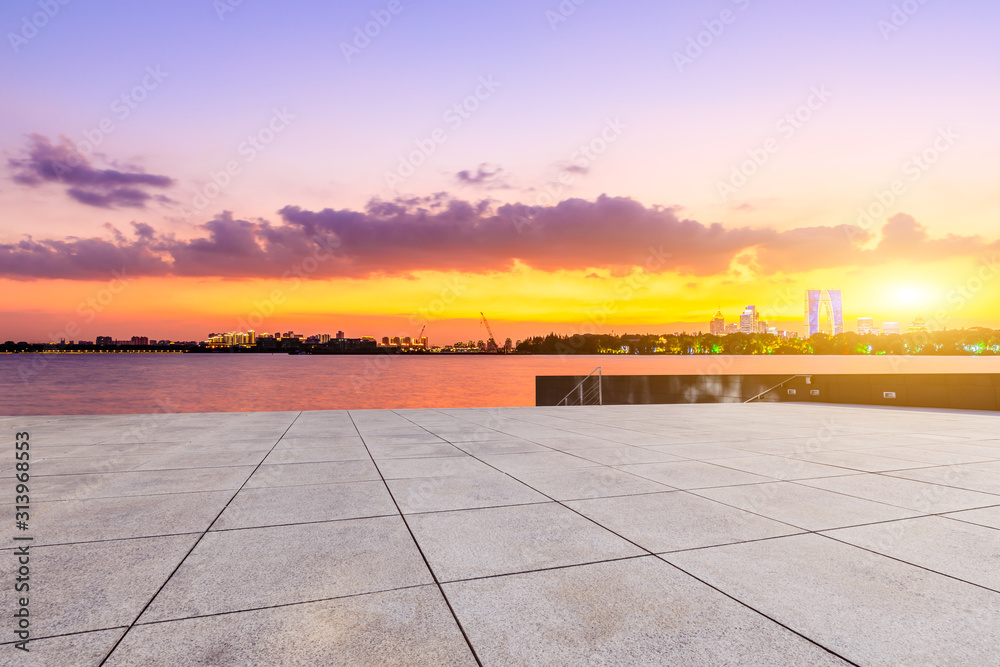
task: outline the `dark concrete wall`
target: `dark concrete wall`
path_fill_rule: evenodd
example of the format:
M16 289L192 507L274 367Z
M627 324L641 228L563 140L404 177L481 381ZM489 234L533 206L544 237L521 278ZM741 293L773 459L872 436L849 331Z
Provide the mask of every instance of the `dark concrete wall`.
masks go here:
M791 379L778 389L771 390L758 400L773 401L817 402L983 410L1000 410L1000 374L880 374L876 375L815 375ZM742 402L789 379L789 375L658 375L606 376L602 380L603 403L611 405L734 402ZM583 376L536 376L536 405L555 405L582 380ZM886 398L885 392L894 392L895 398ZM585 386L590 387L595 378Z

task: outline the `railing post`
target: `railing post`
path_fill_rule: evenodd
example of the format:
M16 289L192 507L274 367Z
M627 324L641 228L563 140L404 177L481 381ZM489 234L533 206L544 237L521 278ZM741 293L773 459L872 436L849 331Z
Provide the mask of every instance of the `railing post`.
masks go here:
M601 367L598 367L598 391L599 405L603 405L603 390L602 371Z

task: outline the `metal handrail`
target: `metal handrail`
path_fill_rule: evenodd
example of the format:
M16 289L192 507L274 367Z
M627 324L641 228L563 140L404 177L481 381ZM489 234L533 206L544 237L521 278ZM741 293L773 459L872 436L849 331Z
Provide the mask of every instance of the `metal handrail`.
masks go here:
M745 401L744 400L744 404L749 403L760 398L770 392L781 387L790 381L797 378L802 377L810 378L813 376L810 374L801 374L799 375L795 375L768 389Z
M596 368L568 392L566 396L555 405L569 405L568 400L571 395L579 389L580 399L580 404L584 406L584 391L581 389L585 382L589 379L596 373L598 375L597 390L598 405L603 405L602 378L602 366ZM587 391L592 394L593 389Z

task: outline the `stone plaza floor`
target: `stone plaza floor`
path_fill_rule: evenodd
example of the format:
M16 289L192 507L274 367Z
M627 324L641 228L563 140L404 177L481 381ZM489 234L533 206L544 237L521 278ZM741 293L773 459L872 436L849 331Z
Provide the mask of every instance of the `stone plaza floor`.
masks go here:
M1000 414L805 404L742 404L96 416L0 417L8 451L0 453L5 522L0 544L1 665L992 665L1000 652ZM13 536L30 536L30 654L14 648L17 567ZM29 531L15 529L14 434L31 433Z

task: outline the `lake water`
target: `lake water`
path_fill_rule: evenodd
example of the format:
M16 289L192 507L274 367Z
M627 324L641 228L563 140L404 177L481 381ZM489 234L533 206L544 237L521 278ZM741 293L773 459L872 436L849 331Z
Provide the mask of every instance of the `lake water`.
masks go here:
M718 356L507 356L485 355L455 356L302 356L255 354L122 354L114 355L0 355L0 415L113 414L396 408L534 406L535 375L584 375L602 365L604 374L666 374L932 373L937 372L1000 373L1000 357Z

